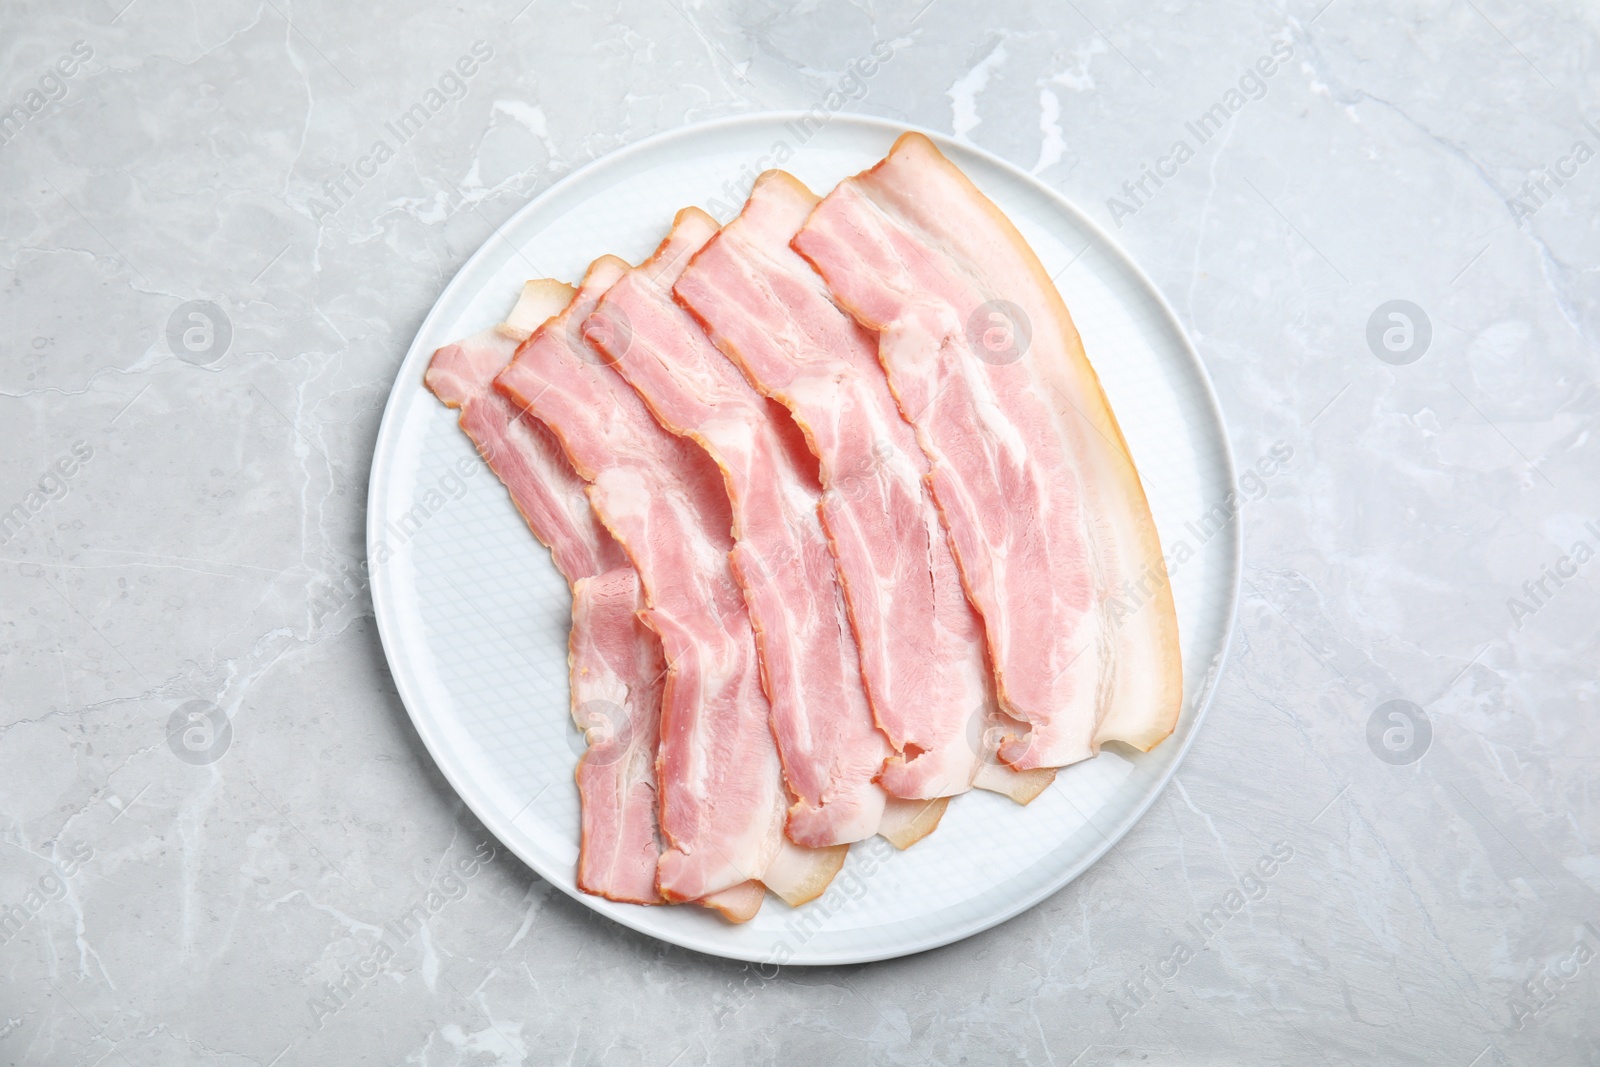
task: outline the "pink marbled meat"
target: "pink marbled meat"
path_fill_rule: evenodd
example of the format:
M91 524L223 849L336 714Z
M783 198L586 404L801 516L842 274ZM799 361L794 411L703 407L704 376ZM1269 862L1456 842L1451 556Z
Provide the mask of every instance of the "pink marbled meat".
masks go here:
M901 417L876 356L877 337L836 306L817 272L789 246L818 199L790 174L772 170L760 176L741 214L700 250L674 286L675 296L698 318L717 347L739 366L755 387L789 408L820 464L822 520L836 558L874 716L894 747L879 777L887 792L906 799L955 795L977 784L1027 801L1049 782L1048 774L1028 780L993 759L994 745L986 745L995 705L981 619L968 602L936 508L923 479L929 467L910 425Z
M521 417L515 405L492 388L493 378L509 363L526 332L508 323L527 319L534 326L565 306L576 292L569 286L547 280L529 283L508 322L436 351L424 382L446 405L460 409L459 422L511 496L535 536L550 548L556 565L571 585L574 597L569 663L573 716L595 744L580 758L576 772L581 804L581 842L577 884L587 892L634 903L661 903L654 878L658 855L654 759L663 672L659 640L634 619L640 580L620 547L595 516L585 492L586 484L573 470L557 440L543 424Z
M557 567L570 584L580 578L610 570L627 562L625 554L594 514L585 494L586 483L574 472L558 442L543 424L522 418L510 400L492 390L493 378L509 364L522 338L498 325L436 351L425 374L425 384L445 404L460 410L459 423L504 485L535 536L550 548Z
M874 725L833 557L816 513L821 493L815 462L788 413L758 393L672 296L672 287L692 257L716 232L716 223L699 209L685 209L656 253L613 286L599 303L594 320L626 324L626 328L598 331L600 345L666 428L703 447L719 468L731 505L735 541L732 559L755 629L784 777L794 798L785 827L791 841L813 847L850 843L877 833L888 797L874 780L890 752L885 738Z
M760 894L726 892L759 880L794 902L813 896L807 877L825 887L843 855L813 855L802 865L808 874L783 885L775 872L791 868L782 833L785 798L749 617L729 564L732 519L719 471L695 445L662 430L636 394L579 331L601 296L629 271L627 263L606 256L592 265L573 304L533 336L497 380L498 389L553 430L573 466L586 481L594 509L625 549L641 577L647 608L642 617L661 639L668 668L662 702L657 767L661 828L667 843L657 866L657 887L668 900L739 899L741 912Z
M570 634L571 698L574 719L590 742L577 764L576 777L582 803L581 838L577 883L582 891L626 902L659 903L655 877L660 853L657 828L657 791L655 761L659 732L659 712L666 673L660 642L638 617L645 605L638 573L629 565L580 580L574 586L573 626Z
M840 183L815 210L792 244L819 270L836 300L879 337L879 357L903 415L914 425L969 597L982 615L1003 710L1028 728L1002 745L1001 757L1019 769L1062 766L1088 757L1113 738L1147 749L1172 732L1182 697L1176 619L1156 530L1136 470L1067 310L1049 277L1009 220L923 135L906 133L877 167ZM1129 611L1119 596L1136 582L1154 589L1148 601Z

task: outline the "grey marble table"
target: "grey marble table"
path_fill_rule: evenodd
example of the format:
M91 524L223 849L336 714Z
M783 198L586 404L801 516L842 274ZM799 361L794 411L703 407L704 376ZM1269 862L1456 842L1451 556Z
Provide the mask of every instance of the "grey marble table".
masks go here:
M1599 10L1498 0L1115 4L1109 0L505 3L69 0L0 9L0 902L0 1063L11 1064L1133 1064L1600 1064L1600 796L1596 796L1597 334L1600 330ZM892 963L771 974L663 946L591 915L487 841L421 746L392 687L359 574L366 476L382 405L420 319L460 263L527 199L582 164L651 133L740 111L816 106L876 40L894 54L840 106L948 131L1028 168L1111 229L1171 299L1217 383L1241 470L1246 577L1231 662L1190 759L1142 823L1088 874L1027 914L967 942ZM385 925L446 883L454 887L394 955L331 1000L326 986L367 955ZM423 103L403 140L385 125Z

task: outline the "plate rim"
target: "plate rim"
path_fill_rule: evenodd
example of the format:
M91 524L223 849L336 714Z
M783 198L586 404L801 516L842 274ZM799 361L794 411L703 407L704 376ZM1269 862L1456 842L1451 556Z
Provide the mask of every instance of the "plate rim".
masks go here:
M375 620L390 677L414 729L454 792L497 841L546 882L589 909L656 940L711 957L757 963L771 962L738 946L719 949L650 928L630 913L636 906L618 904L571 888L509 843L500 831L504 819L497 809L486 814L465 770L444 755L451 751L417 708L423 700L394 667L399 641L387 620L395 611L382 563L373 564L374 547L381 541L380 472L390 470L398 440L402 387L417 364L431 355L422 346L425 337L498 239L521 250L504 231L597 172L665 144L718 130L797 120L812 114L802 110L762 110L691 123L651 134L585 163L535 195L494 228L441 289L396 368L374 443L366 500L366 567ZM997 927L1064 889L1094 865L1135 827L1164 792L1187 756L1213 704L1232 651L1243 578L1243 530L1236 514L1228 525L1230 578L1220 648L1194 702L1192 723L1170 764L1131 812L1078 861L1039 888L1001 911L895 948L787 960L782 966L838 966L901 958L942 947ZM1155 301L1196 374L1222 443L1221 455L1230 487L1238 484L1238 474L1228 425L1210 373L1167 297L1116 239L1065 195L1002 156L927 127L871 115L835 111L827 120L894 133L915 132L928 137L944 152L973 153L1041 195L1090 233Z

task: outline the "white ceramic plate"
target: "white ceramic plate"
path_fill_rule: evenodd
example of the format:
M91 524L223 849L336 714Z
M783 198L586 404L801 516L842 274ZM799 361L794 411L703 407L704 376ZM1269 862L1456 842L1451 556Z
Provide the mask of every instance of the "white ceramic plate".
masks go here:
M1054 786L1026 808L977 791L954 800L936 833L902 854L875 840L856 847L827 895L797 910L770 895L756 920L734 927L702 908L628 906L581 894L573 885L580 815L572 768L583 741L568 720L566 666L569 599L564 582L447 410L422 385L434 349L500 320L529 276L577 280L590 260L605 252L640 261L658 243L677 208L698 203L726 221L757 171L787 150L783 166L819 192L881 159L904 126L840 114L802 143L794 114L758 114L681 129L630 146L576 172L520 209L461 269L428 315L400 369L379 432L369 494L368 546L377 623L395 681L418 732L454 787L487 827L537 873L593 910L666 941L725 958L810 964L854 963L905 955L955 941L1008 919L1066 885L1131 828L1172 775L1199 726L1226 653L1240 576L1240 542L1236 522L1208 532L1202 518L1236 486L1226 436L1208 378L1166 302L1111 239L1058 194L998 158L924 130L1010 216L1057 279L1142 473L1165 548L1174 553L1181 540L1195 554L1172 573L1182 643L1186 700L1176 732L1149 755L1112 751L1061 772Z

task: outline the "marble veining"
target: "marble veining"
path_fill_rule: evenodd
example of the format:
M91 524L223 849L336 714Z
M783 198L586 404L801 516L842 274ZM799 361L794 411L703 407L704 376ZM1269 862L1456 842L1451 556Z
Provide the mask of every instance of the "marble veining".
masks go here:
M4 1064L1058 1064L1600 1064L1600 821L1594 789L1600 498L1593 424L1600 311L1599 12L1594 7L1364 0L1152 5L1014 0L392 4L72 0L0 9L0 1056ZM1171 302L1217 384L1239 466L1246 579L1232 658L1206 726L1177 778L1135 830L1086 875L1027 914L961 944L888 964L772 973L663 946L596 917L530 874L475 822L423 751L390 682L361 575L367 465L395 367L447 278L525 200L584 163L655 132L749 110L827 106L939 128L1011 160L1075 201L1122 242ZM861 74L876 41L893 57Z

